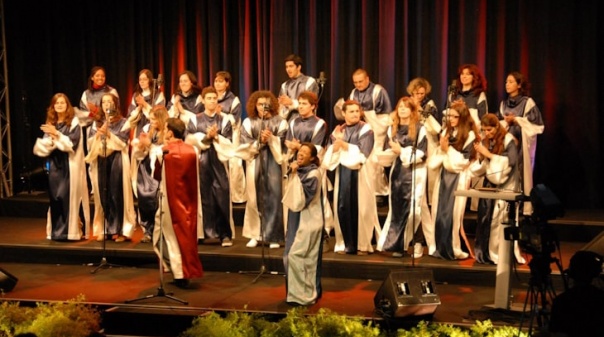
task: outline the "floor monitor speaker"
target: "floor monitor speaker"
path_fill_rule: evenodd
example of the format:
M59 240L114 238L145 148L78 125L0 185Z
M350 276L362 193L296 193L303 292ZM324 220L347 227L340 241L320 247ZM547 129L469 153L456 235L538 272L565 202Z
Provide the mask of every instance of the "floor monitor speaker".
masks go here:
M440 296L436 293L432 270L423 268L406 268L402 269L391 270L388 276L384 281L374 297L374 302L376 310L385 316L390 317L421 316L433 314L440 303Z
M0 293L6 293L11 291L15 286L18 280L17 278L2 268L0 268Z

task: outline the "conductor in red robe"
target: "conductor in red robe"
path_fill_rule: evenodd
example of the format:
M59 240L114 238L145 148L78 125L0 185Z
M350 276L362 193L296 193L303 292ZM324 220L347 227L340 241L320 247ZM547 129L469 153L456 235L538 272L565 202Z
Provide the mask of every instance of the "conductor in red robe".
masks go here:
M188 287L191 279L203 276L203 271L197 248L197 227L199 196L197 165L197 153L194 147L183 142L186 126L182 121L176 118L169 118L167 121L163 147L157 149L162 153L155 153L156 161L155 175L161 174L160 191L160 206L156 215L156 224L161 224L155 227L153 235L154 249L163 262L164 269L172 272L175 285L182 288ZM163 256L161 256L159 244L163 241ZM160 236L163 232L163 240L160 241Z

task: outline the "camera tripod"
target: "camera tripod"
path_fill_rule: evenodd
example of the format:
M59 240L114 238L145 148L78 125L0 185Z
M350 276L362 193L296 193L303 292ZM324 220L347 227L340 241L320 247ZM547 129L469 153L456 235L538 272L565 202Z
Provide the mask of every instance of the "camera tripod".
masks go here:
M535 320L539 329L548 327L551 314L551 305L556 294L552 284L550 263L555 262L559 265L558 259L544 254L538 254L533 256L529 264L530 270L530 279L526 297L523 308L523 313L520 321L519 330L521 332L528 308L528 336L532 335L533 327Z

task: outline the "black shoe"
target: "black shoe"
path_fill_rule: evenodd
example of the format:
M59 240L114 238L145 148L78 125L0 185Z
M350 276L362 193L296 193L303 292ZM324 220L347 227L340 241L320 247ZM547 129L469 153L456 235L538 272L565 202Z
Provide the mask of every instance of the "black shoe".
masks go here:
M174 279L174 280L173 284L182 289L188 289L188 288L190 284L190 280L188 279Z

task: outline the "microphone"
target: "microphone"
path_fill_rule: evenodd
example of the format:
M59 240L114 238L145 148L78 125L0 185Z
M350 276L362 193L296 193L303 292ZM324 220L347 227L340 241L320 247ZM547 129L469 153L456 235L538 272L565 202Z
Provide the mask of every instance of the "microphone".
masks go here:
M264 103L262 104L263 112L270 112L271 110L271 104L269 103Z
M164 81L163 74L159 74L157 80L157 88L159 89L164 83Z
M289 175L290 175L292 171L291 167L288 166L288 168L286 172L283 176L283 179L287 179Z
M327 81L327 78L325 77L325 73L324 71L320 71L320 74L318 80L317 78L317 82L322 88Z
M455 80L453 80L451 84L448 88L448 92L450 93L454 93L454 92L458 91L458 82L456 78Z

